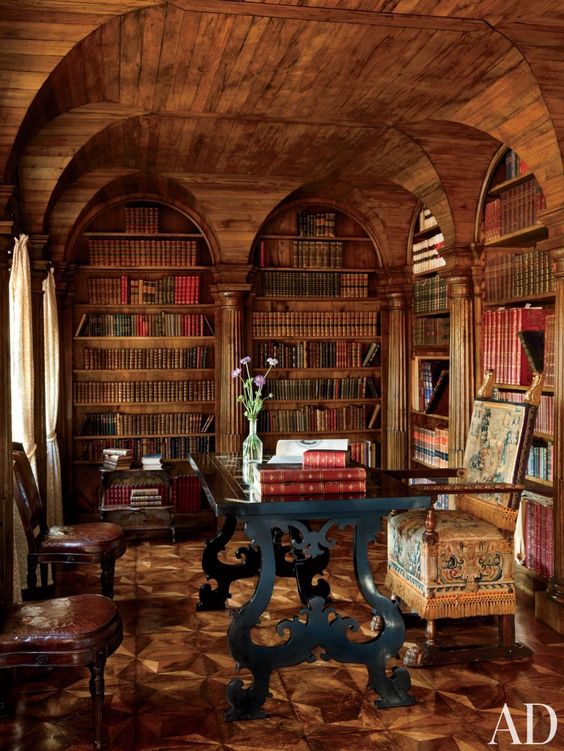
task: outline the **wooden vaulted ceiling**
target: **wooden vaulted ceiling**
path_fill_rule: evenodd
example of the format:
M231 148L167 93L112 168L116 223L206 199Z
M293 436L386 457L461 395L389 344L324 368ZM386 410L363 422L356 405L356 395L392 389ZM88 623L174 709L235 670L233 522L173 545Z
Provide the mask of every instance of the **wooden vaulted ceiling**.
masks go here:
M0 161L4 184L18 184L23 198L23 229L49 235L53 257L64 259L72 227L101 195L142 192L143 182L156 193L181 196L202 216L222 262L245 262L256 231L276 204L290 196L324 196L355 211L375 236L385 265L404 264L411 216L418 199L433 208L449 243L471 243L481 184L500 142L514 147L537 174L551 209L564 203L562 148L564 141L564 13L560 0L335 0L209 0L149 1L0 0Z

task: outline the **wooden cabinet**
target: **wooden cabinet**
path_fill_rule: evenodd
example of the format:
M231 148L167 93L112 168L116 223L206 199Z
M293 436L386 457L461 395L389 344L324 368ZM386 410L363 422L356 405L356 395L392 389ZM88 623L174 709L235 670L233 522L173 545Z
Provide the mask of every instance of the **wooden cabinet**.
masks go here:
M190 451L213 451L215 447L215 314L210 292L211 259L207 243L197 225L187 216L169 206L140 201L112 207L98 214L80 240L73 312L72 408L74 487L81 513L96 511L95 476L105 447L130 448L136 464L146 453L161 453L164 460L185 459Z
M544 197L534 176L514 152L509 150L498 156L492 170L492 177L486 191L482 230L484 243L481 360L483 370L494 368L497 398L521 402L531 378L531 368L517 335L520 330L544 330L544 354L540 352L540 360L544 362L545 380L530 457L525 491L522 497L522 522L517 553L523 564L520 568L520 586L529 590L539 588L552 572L553 535L552 524L552 487L554 424L554 302L555 286L552 263L548 251L537 248L535 244L546 236L546 229L537 219L537 212L544 207Z
M431 211L422 205L417 213L413 235L412 256L413 288L411 421L411 464L435 467L448 467L449 363L449 319L446 282L437 272L445 263L441 253L444 239L437 222Z
M375 298L377 254L371 239L355 220L334 208L318 205L303 205L279 214L265 227L254 250L255 271L253 280L254 298L249 331L255 368L264 366L268 357L275 357L279 364L269 375L269 388L273 395L259 416L259 430L267 451L274 450L277 439L284 437L316 438L328 434L350 438L353 458L370 466L380 466L381 446L380 422L382 401L380 356L382 347L379 304Z

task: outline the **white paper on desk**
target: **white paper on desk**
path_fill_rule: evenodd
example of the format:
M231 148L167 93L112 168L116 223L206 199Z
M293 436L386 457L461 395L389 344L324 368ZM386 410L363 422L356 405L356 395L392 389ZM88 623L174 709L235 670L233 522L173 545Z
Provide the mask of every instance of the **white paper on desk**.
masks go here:
M315 449L318 450L327 450L346 451L349 447L349 441L346 439L282 439L277 441L276 450L276 454L267 462L272 464L281 463L292 463L301 464L303 460L303 453L307 450Z

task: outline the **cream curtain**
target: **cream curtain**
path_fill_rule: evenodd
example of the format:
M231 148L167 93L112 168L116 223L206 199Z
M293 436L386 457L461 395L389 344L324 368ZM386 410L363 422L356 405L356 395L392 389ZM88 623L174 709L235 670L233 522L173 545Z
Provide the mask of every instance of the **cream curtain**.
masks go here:
M63 521L61 472L60 458L56 430L59 395L59 332L56 293L53 268L51 269L43 283L44 296L43 301L44 311L45 408L46 426L47 466L46 511L48 525L61 525Z
M11 390L12 414L12 440L22 443L34 471L36 446L34 438L34 387L30 267L27 247L28 237L22 234L15 242L9 286L10 324ZM14 505L14 551L14 602L21 601L21 585L26 581L27 561L27 544L19 515Z

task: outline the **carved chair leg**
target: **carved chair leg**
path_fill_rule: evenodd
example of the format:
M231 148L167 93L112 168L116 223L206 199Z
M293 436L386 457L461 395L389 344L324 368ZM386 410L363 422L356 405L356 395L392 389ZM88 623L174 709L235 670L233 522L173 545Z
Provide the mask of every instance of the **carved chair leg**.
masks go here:
M498 618L498 644L501 646L509 647L515 644L515 620L513 615L500 615Z
M44 593L48 585L49 564L44 563L40 563L40 575L41 587Z
M426 624L425 633L425 643L429 648L433 649L438 647L437 631L436 624L436 620L427 620Z
M34 598L37 587L37 575L36 571L37 567L37 561L32 558L28 558L28 563L27 582L29 597Z
M94 743L93 747L95 751L99 751L103 748L102 733L102 712L104 700L104 670L106 659L105 653L101 652L97 657L96 662L89 666L91 676L89 686L93 704L94 722Z
M10 681L10 670L6 669L0 669L0 718L4 718L8 716L8 713L6 704L8 696Z
M101 584L102 594L110 598L113 598L114 590L114 581L115 561L115 557L107 557L101 560Z

